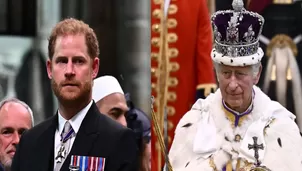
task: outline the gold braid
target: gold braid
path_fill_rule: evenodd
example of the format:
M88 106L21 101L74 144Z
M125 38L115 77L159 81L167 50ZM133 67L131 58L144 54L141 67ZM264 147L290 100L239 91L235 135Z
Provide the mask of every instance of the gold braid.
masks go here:
M155 112L153 108L153 97L152 97L151 114L155 129L155 132L158 138L158 139L161 149L163 156L167 156L166 160L168 171L173 171L172 166L168 157L165 150L166 148L165 143L164 145L164 140L161 130L160 132L160 128L159 124L158 119Z

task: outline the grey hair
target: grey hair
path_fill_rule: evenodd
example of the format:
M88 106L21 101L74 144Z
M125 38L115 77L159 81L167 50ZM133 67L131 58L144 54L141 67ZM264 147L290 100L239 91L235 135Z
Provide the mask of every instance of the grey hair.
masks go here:
M256 77L260 71L259 71L261 64L261 62L257 63L253 65L252 66L253 77Z
M256 77L259 72L259 69L261 65L260 61L259 63L258 63L251 65L250 66L252 70L253 76L254 77ZM214 65L217 76L218 74L218 73L220 70L220 66L222 65L216 62L214 62Z
M33 113L30 107L24 102L16 98L9 98L2 100L0 103L0 110L6 103L13 102L23 105L22 106L26 108L30 115L32 124L32 128L34 125L34 120Z

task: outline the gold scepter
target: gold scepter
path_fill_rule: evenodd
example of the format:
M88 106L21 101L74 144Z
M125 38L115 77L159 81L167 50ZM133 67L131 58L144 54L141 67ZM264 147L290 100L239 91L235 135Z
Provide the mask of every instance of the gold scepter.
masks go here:
M168 169L168 171L173 171L172 166L168 157L168 155L165 149L166 149L166 144L165 146L164 139L162 133L160 129L159 122L154 110L153 105L154 101L154 97L152 95L151 100L152 104L151 105L151 114L155 129L155 132L158 138L162 153L165 157L166 163L166 165Z

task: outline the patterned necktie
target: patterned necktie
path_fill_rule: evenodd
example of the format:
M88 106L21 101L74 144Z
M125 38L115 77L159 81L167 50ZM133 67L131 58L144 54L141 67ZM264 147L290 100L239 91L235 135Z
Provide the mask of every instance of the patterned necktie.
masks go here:
M64 126L63 132L61 134L61 146L57 154L56 159L55 157L56 165L54 171L59 171L65 160L69 152L70 145L71 139L74 135L75 137L75 133L69 122L67 121Z

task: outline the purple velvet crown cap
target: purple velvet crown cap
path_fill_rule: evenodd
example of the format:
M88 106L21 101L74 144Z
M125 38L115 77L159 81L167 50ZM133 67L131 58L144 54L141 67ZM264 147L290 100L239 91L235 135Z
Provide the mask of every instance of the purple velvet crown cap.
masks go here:
M259 36L261 33L264 22L264 18L260 15L256 13L248 11L243 8L243 2L240 0L234 0L232 5L233 5L234 10L230 10L218 11L212 15L211 20L214 32L215 42L220 43L226 45L246 45L258 42Z
M211 20L213 28L215 43L213 49L211 53L212 60L217 63L230 66L243 66L252 65L256 64L260 62L264 54L262 50L259 46L259 37L261 34L264 22L264 18L260 15L256 13L248 11L244 9L242 0L233 0L232 7L233 5L233 10L218 11L212 15Z

